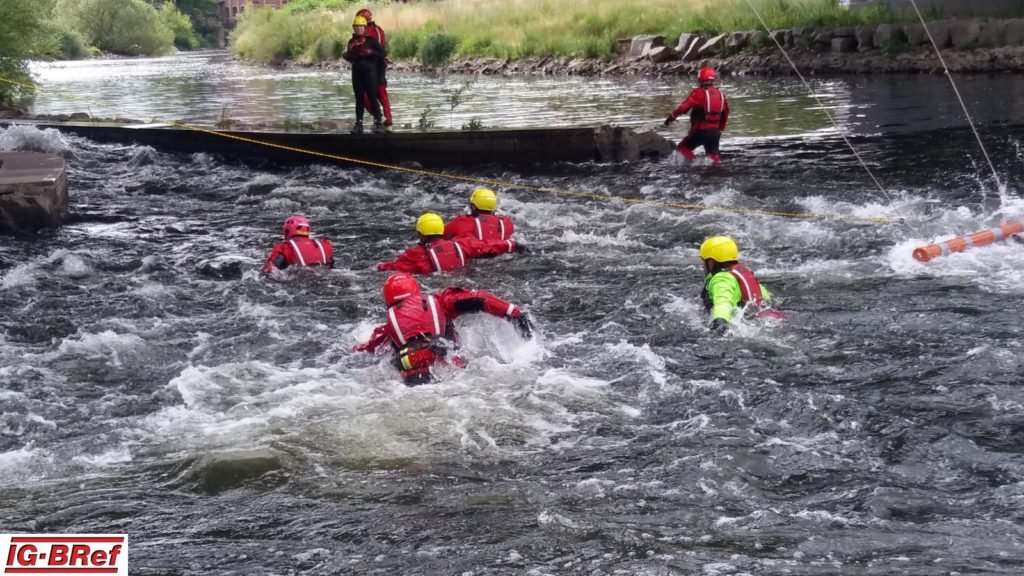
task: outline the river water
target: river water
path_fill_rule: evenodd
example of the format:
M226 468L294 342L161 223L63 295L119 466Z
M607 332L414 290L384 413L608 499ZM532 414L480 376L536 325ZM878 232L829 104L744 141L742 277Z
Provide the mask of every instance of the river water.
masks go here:
M815 78L813 82L883 189L878 188L799 85L790 79L728 78L723 84L736 112L723 142L724 167L678 167L671 159L620 165L482 166L450 174L593 194L751 210L893 220L884 223L675 208L501 187L499 204L533 254L473 263L465 272L422 279L431 291L453 284L486 289L523 306L535 320L538 337L525 343L496 318L470 316L458 320L468 366L427 387L405 388L384 357L349 352L383 319L378 263L412 243L414 218L427 209L452 217L463 209L474 184L425 175L314 162L302 167L238 166L199 151L186 156L132 145L110 145L25 126L0 129L0 149L57 151L69 160L71 205L68 222L55 233L0 242L0 528L4 532L128 533L132 574L415 574L504 575L1018 574L1024 571L1024 404L1021 304L1024 293L1024 246L1013 241L919 264L909 254L919 245L1024 216L1020 182L1024 169L1024 81L1014 76L974 77L959 84L1006 189L998 189L944 77ZM228 106L239 119L347 117L343 78L336 73L250 68L215 55L36 65L40 85L128 111L134 117L215 121ZM488 126L597 124L654 125L686 94L688 83L672 79L479 78L450 120L454 126L478 116ZM702 279L696 248L705 237L721 232L737 238L743 259L775 294L789 321L740 324L724 339L708 337L698 297ZM290 213L309 215L316 233L335 241L338 268L326 275L264 280L256 273ZM445 102L437 87L466 81L409 74L392 77L396 117ZM49 95L37 98L36 113L82 109Z

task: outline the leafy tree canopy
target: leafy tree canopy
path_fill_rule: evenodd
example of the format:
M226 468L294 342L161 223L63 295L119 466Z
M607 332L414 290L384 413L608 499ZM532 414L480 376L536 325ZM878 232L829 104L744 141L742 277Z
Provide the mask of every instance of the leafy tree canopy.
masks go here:
M35 0L0 0L0 73L0 77L16 82L27 84L32 83L25 60L35 54L41 43L41 32L45 16L49 7L46 2ZM31 96L31 91L7 82L0 82L0 104L16 106L24 105Z
M67 22L71 28L82 33L91 44L104 51L133 55L157 55L171 52L175 34L162 20L158 11L150 4L142 0L58 0L56 14Z

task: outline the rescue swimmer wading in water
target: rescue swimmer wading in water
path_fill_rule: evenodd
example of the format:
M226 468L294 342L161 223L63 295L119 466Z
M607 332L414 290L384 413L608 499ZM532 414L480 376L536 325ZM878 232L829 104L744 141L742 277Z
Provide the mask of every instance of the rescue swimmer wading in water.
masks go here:
M694 89L688 96L663 122L667 127L683 114L690 112L691 129L676 147L688 162L697 158L693 150L702 145L713 166L720 163L719 145L721 133L725 130L729 114L729 106L726 97L714 84L717 78L714 68L706 67L700 70L698 74L699 87Z
M311 240L310 235L311 230L309 220L302 216L294 215L285 220L282 230L285 241L275 245L261 270L261 274L268 274L277 269L284 269L292 266L333 268L334 263L332 243L328 240L320 238Z
M515 251L515 242L500 240L483 241L470 237L462 237L455 239L444 239L445 226L442 218L438 214L428 212L420 216L415 227L419 235L419 244L406 250L394 260L377 264L377 269L382 271L391 270L413 274L429 274L433 272L444 272L464 267L471 259L504 254L509 251L509 242Z
M738 262L738 247L731 238L723 236L714 236L709 238L700 246L699 253L706 274L701 299L706 311L710 314L712 332L723 333L732 321L736 312L749 313L755 317L768 317L785 318L781 311L771 309L771 293L760 284L751 270L744 265Z
M472 238L480 241L493 242L504 242L506 248L505 253L514 252L521 254L529 253L526 247L510 239L515 229L513 222L508 217L496 215L497 197L492 190L485 188L477 188L470 197L470 214L463 214L456 217L444 226L444 238L451 239Z
M423 294L416 280L408 274L400 273L387 278L383 288L383 296L387 311L387 322L375 328L369 340L353 348L354 352L364 351L373 352L386 343L391 342L396 367L400 370L406 385L411 386L427 383L432 379L431 367L438 363L464 366L463 359L448 353L455 351L458 336L452 320L464 314L482 312L508 320L523 339L532 339L532 331L527 315L516 306L485 291L472 291L452 286L432 295Z

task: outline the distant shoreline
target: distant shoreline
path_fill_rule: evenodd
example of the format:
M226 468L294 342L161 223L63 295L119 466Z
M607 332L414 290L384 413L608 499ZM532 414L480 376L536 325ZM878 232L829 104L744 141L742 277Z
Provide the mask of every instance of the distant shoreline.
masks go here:
M551 57L513 60L480 58L459 59L443 66L427 66L414 61L394 61L388 69L395 71L496 75L577 76L690 76L703 66L711 66L724 75L784 76L795 75L793 68L781 53L759 54L740 53L732 56L702 58L688 62L672 61L657 63L643 57L618 59L607 61ZM898 73L919 74L943 73L943 67L934 50L916 50L897 54L884 54L877 51L861 53L819 53L797 52L788 54L802 75L846 75ZM951 73L966 74L1024 72L1024 45L969 50L949 49L940 52ZM350 66L344 61L312 63L289 61L284 67L306 67L334 70L347 70Z

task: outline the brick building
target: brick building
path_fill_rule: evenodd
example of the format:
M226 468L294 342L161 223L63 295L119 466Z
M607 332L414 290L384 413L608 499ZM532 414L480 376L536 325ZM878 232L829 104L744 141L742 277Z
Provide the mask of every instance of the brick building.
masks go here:
M228 26L233 26L237 19L237 15L242 12L247 4L251 4L256 7L260 7L267 6L275 8L280 8L288 3L289 0L219 0L219 15L221 22Z

